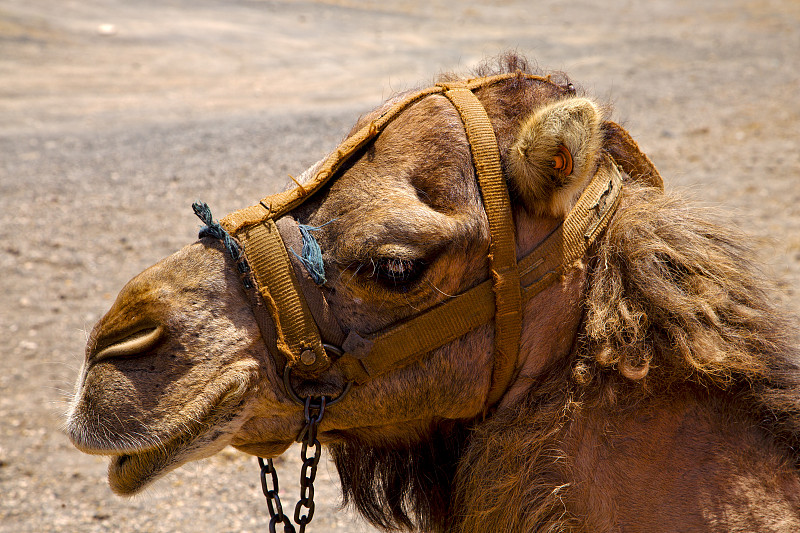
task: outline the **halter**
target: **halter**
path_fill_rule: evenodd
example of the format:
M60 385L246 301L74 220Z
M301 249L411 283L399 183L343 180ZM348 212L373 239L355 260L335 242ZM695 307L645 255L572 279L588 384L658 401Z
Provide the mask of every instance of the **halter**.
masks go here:
M243 246L244 254L238 261L263 336L277 348L272 354L278 371L284 374L290 390L289 373L305 380L315 380L335 365L348 381L358 384L414 362L427 353L494 319L495 345L491 387L487 397L487 409L500 400L511 381L519 348L524 303L556 280L573 263L582 256L606 226L619 202L622 180L618 166L607 156L563 223L528 255L517 262L511 204L501 165L498 145L491 123L474 91L517 77L552 83L549 78L515 73L451 83L442 83L409 95L346 140L319 165L310 180L284 192L265 197L257 204L227 215L219 224ZM311 284L291 256L284 240L296 240L296 223L285 215L306 201L330 181L351 158L375 138L408 107L433 94L445 96L458 111L465 128L488 220L491 240L489 254L491 279L411 318L372 333L339 330L329 313L321 290ZM554 166L566 166L570 161L560 154ZM319 322L325 322L327 337L323 343Z
M258 204L233 212L212 227L210 213L206 217L213 236L223 238L236 263L255 315L278 372L283 374L287 395L305 406L307 424L300 436L305 448L316 444L315 430L325 408L342 398L352 384L358 384L418 361L422 356L494 320L495 338L492 379L484 411L498 403L511 383L518 354L525 303L560 278L573 263L581 258L607 226L621 199L622 173L614 154L634 154L632 160L622 157L619 162L627 173L661 188L661 177L624 129L608 121L603 126L605 134L613 136L614 145L602 156L595 173L564 221L529 254L517 261L513 220L508 190L502 170L498 145L489 117L473 91L514 78L553 83L549 78L518 73L440 84L408 95L347 139L316 167L312 178L292 189L263 198ZM341 169L407 108L432 95L443 95L456 108L464 126L489 225L490 241L489 257L490 279L417 315L375 332L342 331L328 306L323 292L312 281L295 255L286 251L299 249L300 235L297 223L287 214L309 199L338 174ZM291 375L312 382L334 367L347 379L347 388L336 398L324 390L303 399L292 388ZM277 500L277 479L270 460L266 466L261 460L264 491L268 501ZM565 148L556 156L552 166L566 176L572 171L571 155ZM271 530L286 517L272 510ZM273 475L275 490L267 490L266 475ZM313 513L313 499L309 513L302 518L301 532ZM309 417L309 405L318 410L319 418Z

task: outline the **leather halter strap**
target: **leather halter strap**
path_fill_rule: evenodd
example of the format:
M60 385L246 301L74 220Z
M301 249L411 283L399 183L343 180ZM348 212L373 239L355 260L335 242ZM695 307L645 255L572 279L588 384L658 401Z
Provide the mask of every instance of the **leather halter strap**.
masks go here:
M403 98L380 116L349 137L332 153L324 160L314 175L308 182L291 189L265 197L256 205L239 210L224 217L219 223L230 233L235 234L243 228L263 222L267 218L276 219L295 208L324 186L358 151L374 139L396 118L410 106L431 95L442 94L449 90L448 84L441 84L416 92ZM526 79L552 83L549 78L521 73L511 73L468 80L462 84L463 88L472 91L497 84L503 81L520 77Z
M472 91L516 77L548 82L548 78L518 73L511 73L450 84L440 84L407 96L346 140L323 162L309 181L292 189L263 198L258 204L229 214L220 221L222 226L242 243L247 259L251 264L262 301L251 296L257 316L264 315L264 307L276 326L263 325L262 329L276 335L280 361L276 361L279 371L287 364L307 377L313 377L325 371L332 363L324 349L291 269L285 252L278 249L280 238L273 221L295 208L324 186L349 159L371 141L408 107L431 95L443 94L453 102L465 124L482 188L488 183L489 190L484 192L492 235L491 254L500 260L492 269L502 301L502 325L498 327L503 340L498 344L499 362L517 357L520 327L518 282L514 276L515 268L513 222L510 215L510 203L500 167L499 152L491 125L484 109ZM301 354L310 348L314 353L313 364L299 364ZM504 375L509 364L499 363ZM275 268L275 261L283 263L283 267ZM266 255L274 256L269 260L261 256Z
M220 224L241 242L252 268L260 297L252 298L257 317L266 309L274 325L263 325L276 339L279 354L275 364L279 372L287 367L304 379L314 379L334 365L350 380L360 383L394 369L408 365L428 353L494 319L495 329L495 352L492 382L487 399L487 408L500 400L512 378L519 349L523 303L551 283L584 253L605 226L618 203L622 182L616 165L610 160L604 162L563 224L517 265L514 227L509 196L501 166L499 150L493 129L485 110L473 91L514 77L550 81L543 77L514 73L461 82L439 84L406 97L345 141L318 167L314 176L307 182L294 188L262 199L259 204L234 212L223 219ZM350 331L342 344L344 354L334 362L327 354L274 221L298 206L323 187L351 157L371 141L404 110L426 97L440 93L452 102L464 123L489 224L491 279L414 317L376 333L365 335Z
M261 223L250 226L240 232L237 236L243 244L245 253L253 272L258 290L273 322L276 346L281 361L277 361L279 369L287 364L301 367L304 374L322 371L329 366L328 356L322 344L319 332L300 287L293 267L275 221L269 218ZM299 360L312 361L308 364L296 365ZM310 350L314 357L303 353Z

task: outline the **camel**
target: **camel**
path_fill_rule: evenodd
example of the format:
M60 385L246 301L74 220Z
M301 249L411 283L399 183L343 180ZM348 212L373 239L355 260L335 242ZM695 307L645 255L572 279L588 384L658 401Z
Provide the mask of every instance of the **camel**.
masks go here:
M308 416L293 396L315 398L316 439L331 452L340 477L344 501L378 528L440 532L507 531L800 531L800 373L795 322L772 303L770 279L761 271L745 236L661 186L661 176L626 131L609 119L610 109L577 90L565 75L537 76L522 57L508 54L466 76L442 75L438 89L393 112L403 93L360 118L343 145L367 131L325 175L326 158L293 181L283 217L306 231L294 235L277 221L304 299L323 301L324 318L313 313L323 344L343 332L365 342L344 342L347 349L293 352L277 317L284 303L253 304L254 283L224 227L210 220L201 238L131 279L91 334L68 420L68 435L80 451L110 456L109 484L118 495L131 494L188 461L210 456L228 446L265 459L279 456L309 428ZM598 174L609 180L585 216L598 212L578 253L545 272L537 261L518 271L520 281L503 285L502 257L475 168L477 159L458 109L441 91L490 76L501 78L473 90L492 126L510 217L512 266L552 239L584 199ZM519 295L520 285L538 288L520 300L491 300L489 320L454 333L443 331L438 345L385 365L371 356L370 334L405 324L476 289ZM355 363L379 368L354 380L348 373ZM274 215L272 201L254 207ZM328 182L309 186L322 173ZM455 319L471 313L462 305Z

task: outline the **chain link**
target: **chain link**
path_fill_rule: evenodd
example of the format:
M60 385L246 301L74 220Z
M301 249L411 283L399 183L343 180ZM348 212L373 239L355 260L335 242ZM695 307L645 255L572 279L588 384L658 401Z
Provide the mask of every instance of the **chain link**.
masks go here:
M266 464L261 457L258 457L258 462L261 469L261 480L262 490L266 499L269 513L270 514L269 533L276 533L276 526L280 523L284 523L284 533L295 533L295 529L288 517L283 512L282 506L280 501L278 475L273 463L272 459L267 459ZM272 487L270 490L270 480Z
M321 445L317 438L317 428L323 417L327 400L324 396L318 399L318 403L312 405L312 397L307 397L305 402L304 413L306 424L305 434L301 433L302 440L301 457L303 464L301 469L300 486L300 497L295 507L294 522L300 526L299 533L304 533L307 524L312 520L315 508L314 499L314 481L316 477L317 468L321 455ZM313 455L308 457L308 447L313 447ZM302 515L304 508L306 509L306 514Z
M295 506L294 521L299 527L299 533L305 533L306 526L310 523L313 517L315 508L314 497L314 483L321 454L321 445L317 438L317 428L324 414L327 400L325 396L313 399L317 401L313 404L311 396L306 398L304 406L305 426L298 436L297 441L302 443L301 452L302 463L300 481L300 498ZM258 456L258 462L261 468L261 483L270 516L269 533L276 533L277 524L283 523L284 533L297 533L288 517L284 514L279 496L279 485L277 472L274 467L272 459L263 460ZM309 457L308 448L313 448L313 454Z

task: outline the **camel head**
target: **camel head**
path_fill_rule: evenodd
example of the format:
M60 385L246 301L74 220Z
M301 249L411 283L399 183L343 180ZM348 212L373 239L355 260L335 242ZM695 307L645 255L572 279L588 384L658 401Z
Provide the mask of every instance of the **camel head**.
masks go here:
M114 304L92 331L68 422L69 436L81 451L110 456L109 481L116 493L131 494L182 463L213 454L229 444L252 455L275 457L287 449L304 426L304 413L284 383L286 359L276 347L275 325L262 325L232 255L217 238L204 237L139 274L123 288ZM491 233L468 137L458 109L438 92L416 100L341 163L334 176L285 213L288 230L278 223L293 270L308 299L322 300L325 319L316 318L324 342L329 342L326 322L343 337L357 331L359 340L415 317L493 279L490 259ZM495 390L495 322L491 320L356 382L347 395L327 410L318 430L322 445L403 448L423 442L430 434L481 419L505 408L534 383L539 373L571 352L581 314L585 274L580 258L567 264L535 295L521 303L518 349L508 361L503 389ZM601 106L577 94L571 84L517 74L473 91L485 110L497 140L503 181L509 191L513 254L523 258L559 228L599 169L621 164L623 175L658 175L622 129L606 120ZM307 376L298 362L288 380L295 394L338 396L352 379L333 355L325 371ZM351 138L387 113L403 94L363 117L354 128ZM301 242L319 245L318 271L311 281ZM302 194L324 165L324 160L297 179ZM536 265L520 277L530 285L551 272L536 273ZM308 235L295 233L302 226Z

